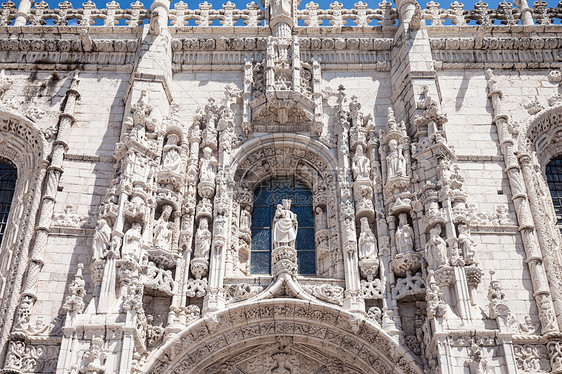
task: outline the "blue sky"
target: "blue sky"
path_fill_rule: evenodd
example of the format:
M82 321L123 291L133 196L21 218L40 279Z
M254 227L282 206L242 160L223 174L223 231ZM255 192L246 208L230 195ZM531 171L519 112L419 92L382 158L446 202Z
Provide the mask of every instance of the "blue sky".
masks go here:
M227 2L229 0L207 0L216 9L221 8L223 3ZM345 8L353 8L353 5L359 0L339 0L339 2L343 4ZM316 0L320 7L321 8L328 8L333 1L329 0ZM230 0L237 5L237 8L245 8L245 5L251 1L241 0ZM459 0L465 5L464 9L472 9L474 5L477 1L471 0L464 1ZM492 0L486 1L491 9L496 9L501 0ZM105 4L111 0L91 0L95 2L98 8L105 8ZM190 8L197 8L198 4L204 0L199 1L183 0L188 4ZM448 8L450 3L451 3L455 0L442 0L436 2L439 2L442 8ZM85 0L69 0L73 5L74 8L79 8ZM132 1L124 0L118 0L122 8L129 8L129 6ZM51 8L56 7L61 0L46 0ZM379 1L370 1L362 0L365 2L372 8L377 8ZM549 7L556 7L558 0L546 0ZM152 1L150 0L141 0L144 4L147 9ZM310 0L303 0L300 7L303 8L306 3L310 2ZM423 8L428 1L423 0L424 1L419 1ZM530 7L534 0L528 0ZM175 0L173 3L179 2L179 0ZM260 0L253 0L257 2Z

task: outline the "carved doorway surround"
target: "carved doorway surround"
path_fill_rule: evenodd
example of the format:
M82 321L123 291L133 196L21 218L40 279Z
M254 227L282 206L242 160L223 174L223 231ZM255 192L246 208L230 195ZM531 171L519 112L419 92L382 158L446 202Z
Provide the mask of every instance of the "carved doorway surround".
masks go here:
M355 374L422 373L413 356L403 348L385 332L364 317L344 311L340 308L287 298L277 298L254 303L242 303L209 315L194 323L155 352L145 367L146 372L157 374L171 373L194 374L281 374Z

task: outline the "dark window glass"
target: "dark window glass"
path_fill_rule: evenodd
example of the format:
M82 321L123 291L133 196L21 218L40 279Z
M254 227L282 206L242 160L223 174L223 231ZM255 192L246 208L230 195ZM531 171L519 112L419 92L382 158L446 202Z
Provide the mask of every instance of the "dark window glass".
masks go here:
M558 157L550 161L546 168L546 176L558 222L558 225L562 231L562 162L562 156L558 156Z
M285 177L271 179L263 183L254 191L254 209L252 213L252 236L250 269L252 274L271 274L271 253L273 246L271 238L272 234L273 220L277 204L281 203L283 199L289 199L293 201L291 208L297 215L299 225L295 246L297 251L298 273L312 275L316 274L316 261L314 231L314 221L312 201L312 194L305 184L292 177Z
M9 162L0 158L0 243L1 245L5 230L12 201L13 196L14 194L17 176L17 169Z

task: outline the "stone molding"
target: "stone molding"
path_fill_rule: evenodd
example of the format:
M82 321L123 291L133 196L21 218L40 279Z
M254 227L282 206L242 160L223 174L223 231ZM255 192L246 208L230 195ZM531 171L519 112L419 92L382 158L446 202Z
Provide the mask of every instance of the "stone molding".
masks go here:
M194 323L152 354L144 368L145 371L157 374L181 372L198 373L212 362L225 358L242 341L248 342L262 338L270 339L276 336L292 338L296 341L315 341L334 352L339 352L339 358L346 362L346 352L352 352L347 361L354 359L366 373L381 373L392 368L398 373L422 373L413 356L397 344L389 335L368 319L345 311L340 308L315 304L298 300L284 298L257 302L251 305L234 305L218 312L212 318L204 318ZM216 330L211 320L220 321L222 329ZM208 350L209 345L214 347L213 354Z

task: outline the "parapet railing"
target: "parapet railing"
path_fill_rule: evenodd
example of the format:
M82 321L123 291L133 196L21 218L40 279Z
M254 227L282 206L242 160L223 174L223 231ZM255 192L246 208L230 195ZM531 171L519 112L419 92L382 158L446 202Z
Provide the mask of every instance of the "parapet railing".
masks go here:
M116 1L107 2L105 10L99 8L90 0L82 4L82 8L74 8L69 1L60 2L58 8L51 9L45 1L38 2L27 14L27 25L36 26L50 25L61 26L137 26L150 22L151 12L139 1L132 3L129 9L122 9ZM351 26L360 27L381 25L386 26L396 25L398 21L398 14L389 1L380 2L377 9L369 8L367 4L360 1L351 9L344 9L342 4L336 1L330 5L329 9L320 9L317 3L311 2L305 5L304 9L298 9L296 17L299 26L310 27L338 27ZM248 4L245 9L237 9L235 4L229 1L219 9L214 9L209 2L200 3L197 9L191 9L181 0L169 11L169 23L171 27L192 26L206 27L253 26L264 26L265 10L254 2ZM440 4L431 0L421 12L421 18L425 20L429 27L445 25L514 25L521 24L521 10L504 0L494 9L489 8L488 4L480 1L470 10L464 9L464 5L455 1L446 9L440 8ZM530 10L535 24L542 25L558 23L562 20L562 0L555 8L547 6L547 2L536 0ZM2 4L0 11L0 26L9 26L13 24L18 12L17 6L11 0Z

